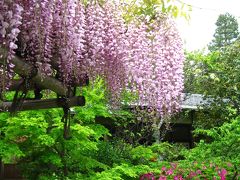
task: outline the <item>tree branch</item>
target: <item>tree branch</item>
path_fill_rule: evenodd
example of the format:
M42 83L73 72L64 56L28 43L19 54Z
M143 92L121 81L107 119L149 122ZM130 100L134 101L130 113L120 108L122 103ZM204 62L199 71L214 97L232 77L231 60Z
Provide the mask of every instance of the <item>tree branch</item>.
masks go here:
M52 77L46 76L41 73L42 72L37 72L36 75L30 79L40 87L42 87L46 89L49 89L53 91L59 95L66 96L68 91L66 87L58 80ZM13 69L15 73L16 73L23 77L27 77L31 75L32 72L34 67L26 62L25 62L20 58L16 56L12 59L12 63L16 66ZM5 49L1 48L0 49L0 53L3 57L7 57L5 56L4 55L7 53ZM0 64L4 64L4 59L2 58L0 58Z

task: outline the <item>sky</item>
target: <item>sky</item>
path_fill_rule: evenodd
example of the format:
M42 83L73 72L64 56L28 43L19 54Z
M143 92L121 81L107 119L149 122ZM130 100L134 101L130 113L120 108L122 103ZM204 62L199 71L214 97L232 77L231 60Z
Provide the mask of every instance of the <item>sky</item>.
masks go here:
M215 23L219 15L228 12L233 15L237 19L240 27L240 0L179 0L186 4L192 5L192 10L189 14L191 19L188 21L183 18L177 18L177 25L180 33L184 42L184 46L186 50L191 51L202 49L207 46L208 43L213 39L213 35L215 31L216 27Z

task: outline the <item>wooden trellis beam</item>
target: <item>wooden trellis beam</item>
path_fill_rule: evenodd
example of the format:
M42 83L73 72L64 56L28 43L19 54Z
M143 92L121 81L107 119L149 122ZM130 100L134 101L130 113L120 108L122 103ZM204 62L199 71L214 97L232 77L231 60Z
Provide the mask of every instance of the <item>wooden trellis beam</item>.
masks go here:
M67 106L67 107L80 106L84 106L85 104L85 98L82 96L75 96L77 97L72 97L67 99L61 98L55 99L51 99L33 100L24 100L22 104L19 108L18 111L35 110L40 109L59 108ZM12 102L0 102L0 112L11 112Z

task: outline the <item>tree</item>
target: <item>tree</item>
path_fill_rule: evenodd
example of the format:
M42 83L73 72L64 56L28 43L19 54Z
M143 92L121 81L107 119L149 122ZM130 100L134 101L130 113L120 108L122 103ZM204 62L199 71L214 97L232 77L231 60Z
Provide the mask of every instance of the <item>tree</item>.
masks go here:
M240 41L237 40L230 45L224 48L224 51L211 52L206 55L200 53L196 53L188 54L185 63L185 86L188 93L195 93L204 94L208 98L210 97L214 99L214 102L210 108L207 107L208 114L204 110L200 115L197 124L199 126L206 128L214 127L222 125L224 122L229 121L235 117L240 115L240 75L239 71L240 61L239 62L240 55L239 51L240 45Z
M25 82L34 81L37 86L42 85L48 87L59 95L64 96L72 96L73 84L77 84L83 75L87 74L91 82L99 75L105 79L109 100L113 108L119 104L122 93L126 89L138 95L141 103L145 102L156 109L162 115L171 114L179 110L179 97L183 87L183 61L184 57L182 49L182 43L174 23L171 19L166 16L158 13L153 20L149 21L149 19L143 16L141 22L133 20L127 24L125 23L121 9L116 3L112 2L91 1L85 2L73 0L65 1L61 0L37 2L32 0L26 1L21 0L12 2L5 0L0 2L0 45L1 51L0 62L0 75L1 91L8 89L12 79L19 79L23 78ZM65 88L58 88L48 81L43 81L43 77L52 77ZM15 74L19 69L15 56L16 50L21 57L22 66L20 68L23 73L18 74L21 78ZM60 95L58 89L64 92Z
M174 18L180 17L184 17L187 21L190 17L189 12L192 10L190 5L188 5L180 1L172 0L141 0L137 1L123 1L128 5L123 7L125 12L124 15L124 19L128 22L135 18L137 18L144 15L146 17L151 20L155 19L156 15L160 13L168 14L170 16Z
M229 45L236 40L239 34L238 27L238 23L236 18L230 14L228 13L224 14L219 15L219 16L216 23L215 23L217 27L214 34L214 38L210 44L209 45L209 50L213 51L217 50L222 47Z

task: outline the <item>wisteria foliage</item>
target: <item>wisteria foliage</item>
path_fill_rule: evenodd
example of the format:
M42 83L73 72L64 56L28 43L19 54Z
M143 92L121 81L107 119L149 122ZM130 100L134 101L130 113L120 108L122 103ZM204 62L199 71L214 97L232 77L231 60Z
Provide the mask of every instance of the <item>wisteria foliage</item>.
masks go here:
M118 5L112 2L99 3L98 1L90 1L85 4L77 0L19 0L15 1L7 0L0 1L0 47L7 49L7 54L1 54L1 59L5 59L6 63L0 67L0 78L2 90L7 87L7 83L13 76L13 65L11 61L17 49L21 51L25 60L37 67L39 72L47 76L58 74L58 78L67 86L77 82L84 74L88 74L90 80L94 80L99 75L105 79L109 94L110 101L113 105L120 102L121 92L126 89L138 94L139 98L139 103L147 104L152 107L156 108L161 115L171 114L179 110L180 95L183 88L183 62L184 58L181 39L173 21L165 16L161 15L150 22L143 18L141 21L134 20L128 23L123 21L121 9Z

